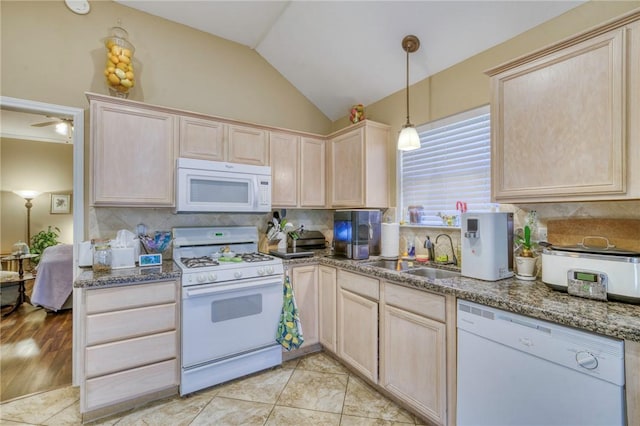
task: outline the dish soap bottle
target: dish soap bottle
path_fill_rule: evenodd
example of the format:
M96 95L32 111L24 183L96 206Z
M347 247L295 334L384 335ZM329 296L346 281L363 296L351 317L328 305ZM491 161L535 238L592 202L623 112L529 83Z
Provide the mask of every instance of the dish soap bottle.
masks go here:
M429 261L433 261L435 257L434 248L429 236L426 236L426 241L425 239L424 247L427 251L426 256L427 254L427 260Z

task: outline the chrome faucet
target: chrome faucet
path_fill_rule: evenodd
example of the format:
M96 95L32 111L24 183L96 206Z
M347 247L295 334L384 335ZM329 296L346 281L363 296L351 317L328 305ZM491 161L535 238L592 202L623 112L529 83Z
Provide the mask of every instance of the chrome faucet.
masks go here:
M452 256L452 262L448 262L445 264L450 264L457 265L457 259L453 245L451 237L447 234L438 234L435 240L435 245L437 245L438 240L440 236L448 237L450 244Z

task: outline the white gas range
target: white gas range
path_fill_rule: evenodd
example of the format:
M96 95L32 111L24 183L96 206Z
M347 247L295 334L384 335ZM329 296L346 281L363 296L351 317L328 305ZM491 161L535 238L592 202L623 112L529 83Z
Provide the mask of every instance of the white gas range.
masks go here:
M258 242L258 232L256 227L182 227L173 229L173 259L182 271L181 339L182 363L180 393L184 395L220 383L280 364L282 360L282 348L275 340L282 307L284 271L283 260L257 252Z

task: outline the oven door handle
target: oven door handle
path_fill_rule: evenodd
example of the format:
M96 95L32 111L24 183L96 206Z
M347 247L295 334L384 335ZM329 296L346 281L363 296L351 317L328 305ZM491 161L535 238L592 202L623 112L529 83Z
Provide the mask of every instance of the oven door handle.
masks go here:
M259 281L253 280L242 283L233 283L222 285L213 285L199 286L185 289L184 294L184 298L207 296L207 295L220 294L230 292L236 292L240 290L244 290L267 287L277 285L282 285L283 281L283 278L272 277L270 278Z

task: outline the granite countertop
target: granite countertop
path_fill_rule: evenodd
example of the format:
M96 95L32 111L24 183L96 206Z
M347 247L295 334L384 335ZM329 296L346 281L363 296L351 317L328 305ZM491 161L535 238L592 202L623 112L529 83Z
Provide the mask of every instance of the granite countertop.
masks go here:
M150 281L169 280L177 279L181 277L181 272L178 266L171 260L164 260L161 266L154 266L114 269L108 272L100 272L94 273L91 268L85 269L79 274L74 283L74 288L94 288L133 285Z
M353 260L328 257L328 250L317 250L314 257L284 260L284 264L289 267L308 264L319 264L332 266L377 277L398 284L448 295L516 313L624 339L640 342L640 305L615 302L605 302L582 298L551 289L540 281L522 281L512 278L491 282L464 277L436 279L414 276L402 272L366 265L378 259L374 256L366 260ZM83 271L74 282L75 288L93 288L130 285L151 281L176 279L181 276L180 270L172 260L165 260L161 266L152 267L117 269L107 273L95 273L90 269Z
M523 281L512 278L492 282L463 277L440 279L433 279L415 276L398 271L365 265L377 259L373 258L358 261L320 256L310 258L285 260L285 265L292 266L314 263L332 266L377 277L394 283L427 290L442 294L454 295L458 298L528 316L624 339L640 342L640 305L608 301L606 302L582 298L551 289L541 281Z

